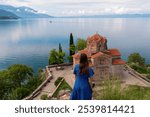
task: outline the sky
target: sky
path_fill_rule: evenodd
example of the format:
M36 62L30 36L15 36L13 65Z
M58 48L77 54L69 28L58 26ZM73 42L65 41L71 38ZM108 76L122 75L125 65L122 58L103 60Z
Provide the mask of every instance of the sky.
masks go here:
M17 6L26 6L30 7L39 11L39 12L46 13L53 16L73 16L90 15L94 15L113 14L124 14L128 13L133 14L142 13L150 13L150 0L0 0L0 4L3 4Z

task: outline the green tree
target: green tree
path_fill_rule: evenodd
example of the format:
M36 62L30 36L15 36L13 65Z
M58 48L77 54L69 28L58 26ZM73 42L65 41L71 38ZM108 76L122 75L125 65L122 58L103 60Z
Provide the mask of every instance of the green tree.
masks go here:
M74 53L75 55L75 44L74 43L73 34L71 32L70 37L70 43L69 47L70 55L71 57Z
M34 77L30 79L29 78L28 82L24 87L30 90L31 92L35 89L42 83L43 79L36 77Z
M79 51L85 49L86 47L86 41L84 39L78 38L77 41L76 45L76 49Z
M131 63L130 66L131 68L142 74L147 74L148 71L146 67L145 66L141 66L137 63Z
M63 52L62 49L60 42L59 44L59 53L62 53Z
M8 77L11 78L12 82L13 80L14 85L19 86L24 85L28 79L32 78L33 76L33 69L32 68L25 65L17 64L15 64L9 67L8 68Z
M73 62L73 57L71 56L67 56L67 58L69 62Z
M38 68L38 74L37 74L39 78L42 76L43 70L42 68Z
M49 60L49 64L52 65L57 64L64 63L64 59L65 53L64 52L60 52L60 53L55 49L54 49L50 51Z
M64 59L65 53L63 52L61 44L59 42L59 54L58 52L59 59L58 64L64 63Z
M10 91L7 86L8 83L7 83L5 78L2 78L0 75L0 99L2 100L6 98Z
M58 55L58 53L56 49L54 49L50 51L49 60L49 64L51 65L58 64L58 58L59 60Z
M38 73L42 73L43 71L43 69L42 68L38 68Z
M65 52L64 54L64 52L60 52L59 54L58 52L58 59L59 57L58 64L64 63Z
M140 65L140 66L144 66L145 64L145 59L138 53L131 53L133 54L129 55L128 59L128 63L132 64L130 63L136 63Z
M15 88L17 89L13 90L9 97L10 100L20 100L24 98L30 94L30 90L26 88L22 87L18 87L20 88Z
M72 54L72 55L67 57L69 61L69 62L73 62L73 56L72 58L73 52L75 55L75 46L73 45L70 46L70 50Z
M34 90L42 83L43 79L36 77L33 76L33 69L25 65L15 64L16 65L11 65L8 69L1 71L0 72L0 99L21 99L29 95L29 93L30 93Z

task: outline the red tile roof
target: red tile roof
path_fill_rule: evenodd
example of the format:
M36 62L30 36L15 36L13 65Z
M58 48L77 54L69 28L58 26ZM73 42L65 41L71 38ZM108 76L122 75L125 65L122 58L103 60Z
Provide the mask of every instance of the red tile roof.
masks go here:
M94 34L94 35L88 38L87 41L94 41L98 42L99 41L103 42L103 43L107 41L108 40L104 37L98 34Z
M112 57L111 56L106 54L102 52L99 52L91 56L91 58L94 58L92 59L102 56Z
M88 49L86 48L84 49L79 51L79 53L83 54L82 53L88 54Z
M85 49L78 51L79 52L75 54L74 53L73 58L80 58L80 54L84 54L83 53L87 55L89 59L90 57L91 59L91 55L88 53L88 49L86 47Z
M74 57L72 58L80 58L80 54L84 53L87 54L88 58L91 58L89 57L94 58L105 55L105 56L109 57L114 56L121 56L121 54L118 49L114 48L115 49L108 49L107 51L103 52L99 52L91 56L89 54L87 48L85 48L85 49L80 51L72 56Z
M113 48L115 49L108 49L108 50L110 53L110 55L115 56L121 56L121 54L117 48Z
M114 59L112 62L113 65L124 65L125 63L126 62L121 59Z
M80 58L80 54L79 53L77 53L71 56L74 58Z

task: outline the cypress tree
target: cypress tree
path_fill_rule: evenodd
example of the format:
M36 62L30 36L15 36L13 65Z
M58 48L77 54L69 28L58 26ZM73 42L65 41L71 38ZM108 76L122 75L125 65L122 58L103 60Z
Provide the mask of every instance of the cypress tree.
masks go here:
M60 43L59 44L59 53L62 53L62 47Z
M74 53L75 55L75 47L74 42L73 35L74 34L70 33L70 45L69 52L70 50L70 55L71 57Z

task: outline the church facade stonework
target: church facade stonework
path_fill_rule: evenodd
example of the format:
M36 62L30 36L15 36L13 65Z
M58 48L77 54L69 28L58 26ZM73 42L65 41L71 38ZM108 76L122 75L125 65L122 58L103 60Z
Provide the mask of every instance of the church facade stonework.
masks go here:
M101 80L107 78L111 76L117 76L121 77L123 74L123 67L125 63L126 62L121 59L121 54L119 50L116 48L114 48L108 49L107 44L107 39L104 37L98 34L94 34L93 36L87 38L86 43L87 41L87 47L84 49L73 55L73 64L79 64L80 54L84 53L88 56L89 64L90 66L94 68L95 76L94 74L94 79L97 80Z

